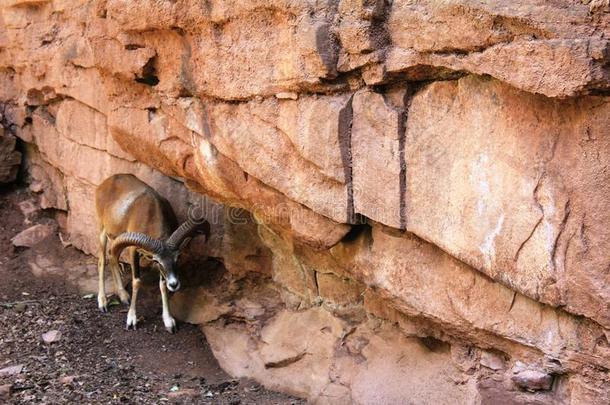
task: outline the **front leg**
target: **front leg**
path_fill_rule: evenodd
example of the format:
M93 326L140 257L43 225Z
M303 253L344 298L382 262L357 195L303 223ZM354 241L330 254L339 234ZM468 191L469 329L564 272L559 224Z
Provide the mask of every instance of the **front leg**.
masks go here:
M169 312L168 299L168 293L166 285L162 275L160 279L159 285L161 293L162 303L162 316L165 327L167 331L171 333L175 333L177 329L175 319L171 316Z
M107 236L106 232L102 229L99 235L99 242L100 244L98 254L98 295L97 297L99 310L103 312L107 312L107 300L105 292L105 276L104 272L105 266L105 260L107 241Z
M137 323L136 304L138 291L140 286L141 282L140 278L135 278L135 276L132 280L132 295L131 300L130 307L128 311L126 325L126 329L129 330L133 328L133 330L137 330Z
M132 286L132 293L130 307L128 311L127 319L126 324L126 329L128 330L132 328L135 330L137 329L137 318L136 309L137 295L141 284L139 262L139 258L135 248L131 253Z

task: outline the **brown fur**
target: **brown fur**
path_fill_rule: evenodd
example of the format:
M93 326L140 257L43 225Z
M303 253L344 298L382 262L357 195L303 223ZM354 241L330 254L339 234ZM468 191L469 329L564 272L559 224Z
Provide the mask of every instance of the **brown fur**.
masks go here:
M176 218L169 202L149 186L131 174L117 174L106 179L96 190L96 207L99 230L99 237L100 243L98 269L99 276L98 293L98 306L102 311L107 312L107 301L105 293L105 280L104 276L107 242L126 232L135 232L142 233L159 240L166 240L178 226ZM129 296L122 283L118 258L110 255L110 267L114 281L116 291L123 303L130 304L127 320L127 328L136 328L137 319L136 312L136 303L138 291L140 284L140 271L139 267L140 255L136 247L130 246L128 251L132 274L132 290L131 303L129 303ZM163 307L163 317L166 328L171 332L175 331L175 320L171 317L167 304L167 289L161 276L160 283Z
M111 239L124 232L140 232L157 239L166 239L178 226L175 215L168 201L157 193L156 191L133 175L129 174L117 174L106 179L96 190L96 209L99 226L104 229Z

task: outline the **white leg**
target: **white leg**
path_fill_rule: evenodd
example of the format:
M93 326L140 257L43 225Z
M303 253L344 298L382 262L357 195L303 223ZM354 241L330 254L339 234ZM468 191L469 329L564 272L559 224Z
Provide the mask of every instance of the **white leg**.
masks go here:
M141 281L139 278L132 278L132 294L130 307L128 311L126 325L126 329L128 330L132 328L135 330L137 329L137 321L136 306L137 296Z
M105 277L104 273L107 238L106 232L103 229L100 233L99 238L100 246L98 254L99 258L98 259L98 308L103 312L107 312L107 301L105 293Z
M173 333L177 331L176 323L173 317L169 314L168 297L168 293L166 285L164 280L162 276L160 276L160 280L159 285L161 293L162 303L162 316L165 328L168 332Z

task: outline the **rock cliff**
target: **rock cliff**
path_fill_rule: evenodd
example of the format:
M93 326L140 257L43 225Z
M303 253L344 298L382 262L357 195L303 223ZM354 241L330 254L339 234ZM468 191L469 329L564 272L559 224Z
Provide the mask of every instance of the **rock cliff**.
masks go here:
M31 188L42 195L43 207L67 212L64 230L74 245L91 254L96 251L93 188L111 174L130 171L158 189L184 218L190 210L200 210L214 225L212 242L195 253L220 259L223 268L199 270L219 273L198 287L196 283L173 297L172 311L183 320L200 325L222 366L233 375L254 377L267 386L299 395L317 403L528 403L605 404L610 402L610 15L608 0L431 1L383 0L206 0L4 0L0 9L0 111L4 128L21 140Z

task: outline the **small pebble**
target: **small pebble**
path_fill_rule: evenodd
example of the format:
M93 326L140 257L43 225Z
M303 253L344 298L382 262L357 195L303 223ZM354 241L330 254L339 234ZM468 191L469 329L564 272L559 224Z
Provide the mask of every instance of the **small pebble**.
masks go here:
M61 332L57 330L52 330L42 334L42 339L45 343L49 344L57 342L61 339Z
M21 373L23 369L23 364L18 364L20 365L11 366L0 369L0 377L10 376L14 375L19 374Z
M74 381L76 377L77 376L63 376L65 377L61 377L59 381L63 384L66 385L71 385Z

